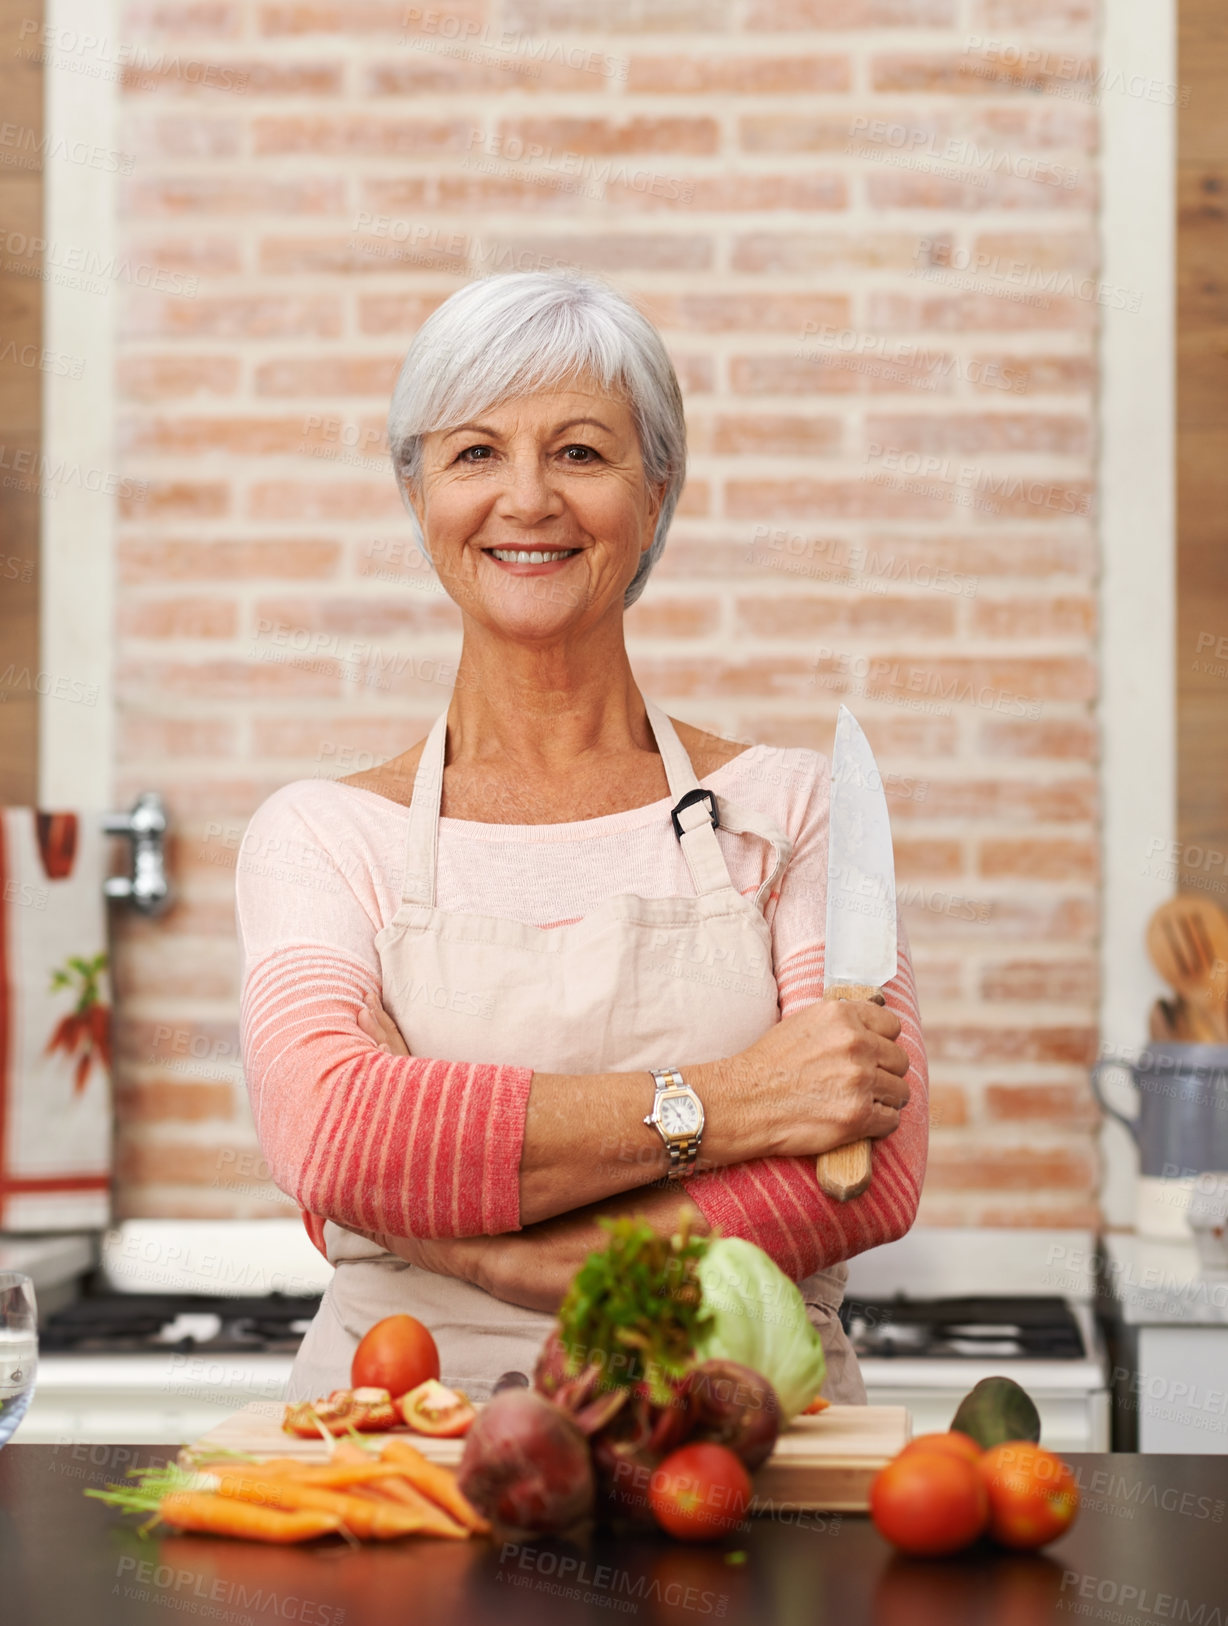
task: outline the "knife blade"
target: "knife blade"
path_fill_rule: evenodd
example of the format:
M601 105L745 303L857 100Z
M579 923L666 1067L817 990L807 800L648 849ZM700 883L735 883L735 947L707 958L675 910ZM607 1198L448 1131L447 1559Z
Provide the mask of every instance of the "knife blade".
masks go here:
M862 999L885 1004L881 986L895 975L898 963L894 856L884 786L868 741L852 713L841 704L838 715L831 770L826 918L824 999ZM844 1202L866 1191L871 1179L870 1142L864 1139L819 1155L816 1166L820 1185L827 1194Z

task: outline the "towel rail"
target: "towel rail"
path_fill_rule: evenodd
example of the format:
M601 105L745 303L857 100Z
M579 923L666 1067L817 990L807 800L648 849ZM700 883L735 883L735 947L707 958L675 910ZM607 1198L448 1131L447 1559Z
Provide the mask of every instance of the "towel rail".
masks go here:
M174 899L166 876L164 842L168 822L162 798L155 792L146 792L139 795L129 812L104 815L103 826L105 833L126 836L132 841L132 870L130 876L112 876L105 880L105 891L108 899L127 902L145 915L156 916L164 912Z

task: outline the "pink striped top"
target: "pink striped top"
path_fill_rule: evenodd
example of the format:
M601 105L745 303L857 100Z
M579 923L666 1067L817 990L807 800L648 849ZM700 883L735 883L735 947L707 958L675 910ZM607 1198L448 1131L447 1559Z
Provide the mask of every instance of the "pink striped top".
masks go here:
M532 1069L387 1056L365 1037L355 1021L365 991L380 989L375 937L398 910L409 810L373 792L323 779L303 779L279 788L254 813L241 844L236 875L236 913L242 953L241 1037L246 1078L259 1140L276 1183L297 1201L318 1247L325 1219L363 1231L433 1237L493 1234L519 1229L519 1170ZM548 928L581 918L612 894L690 895L695 889L667 817L667 798L647 806L587 820L531 826L439 819L437 903L444 910L493 914ZM885 991L911 1059L911 1098L895 1134L874 1144L874 1181L865 1195L842 1205L821 1194L810 1158L763 1158L693 1177L686 1188L712 1226L759 1243L794 1280L906 1233L915 1216L925 1168L928 1121L927 1069L907 942L901 929L900 969ZM789 865L766 905L782 1017L822 996L829 764L818 752L757 745L711 772L700 783L775 820L795 843ZM735 886L751 896L768 874L772 849L762 839L721 829L718 834ZM395 1155L372 1160L370 1150L387 1144Z

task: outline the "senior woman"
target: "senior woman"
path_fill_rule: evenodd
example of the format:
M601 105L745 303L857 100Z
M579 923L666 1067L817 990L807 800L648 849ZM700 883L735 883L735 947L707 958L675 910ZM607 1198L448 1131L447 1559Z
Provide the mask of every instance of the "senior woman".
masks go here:
M445 1380L483 1399L506 1371L529 1373L572 1273L603 1236L597 1215L640 1214L666 1234L683 1222L756 1241L798 1282L828 1351L828 1399L864 1402L864 1389L837 1315L850 1255L904 1234L914 1218L927 1148L925 1060L906 945L885 1005L822 1002L828 762L817 752L737 745L671 718L636 686L624 643L624 618L661 553L686 474L681 392L660 336L626 299L595 279L536 273L493 277L461 288L424 323L405 357L388 417L392 459L416 538L463 617L463 643L449 704L424 739L372 772L289 783L260 805L244 837L237 872L237 913L244 955L242 1048L257 1132L277 1184L298 1201L313 1241L337 1267L292 1369L290 1398L312 1398L346 1385L357 1341L382 1316L412 1313L435 1334ZM815 1154L867 1136L875 1141L870 1191L843 1206L824 1196L815 1178Z

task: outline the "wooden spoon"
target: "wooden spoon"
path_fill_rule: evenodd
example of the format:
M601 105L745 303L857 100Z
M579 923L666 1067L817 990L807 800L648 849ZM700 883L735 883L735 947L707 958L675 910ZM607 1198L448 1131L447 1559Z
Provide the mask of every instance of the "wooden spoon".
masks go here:
M1147 947L1156 971L1182 995L1190 1009L1191 1028L1207 1033L1206 1042L1228 1043L1228 917L1216 904L1201 896L1186 893L1167 902L1154 912L1147 929Z

